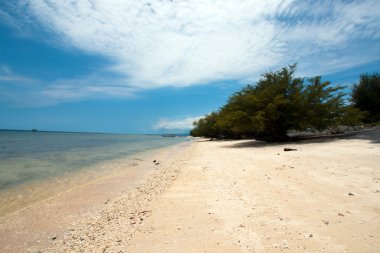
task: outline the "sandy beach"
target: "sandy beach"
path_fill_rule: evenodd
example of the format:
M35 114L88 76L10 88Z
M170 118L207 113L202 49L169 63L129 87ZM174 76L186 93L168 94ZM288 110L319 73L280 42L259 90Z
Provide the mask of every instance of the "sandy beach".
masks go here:
M155 175L162 165L151 161L159 158L165 161L161 164L169 164L171 160L175 160L186 151L190 143L184 142L173 146L134 154L125 158L106 161L96 165L93 170L79 171L64 177L52 178L50 180L33 182L16 188L0 192L0 252L44 252L58 241L62 239L64 235L76 228L82 227L86 220L99 215L102 211L105 203L109 203L113 200L124 197Z
M231 141L212 141L197 139L191 145L154 156L159 161L158 165L146 160L146 165L154 168L133 186L121 194L118 186L107 195L93 199L91 211L68 217L69 222L59 225L61 229L59 233L44 223L36 228L29 226L30 231L45 231L39 239L33 238L26 232L20 236L14 229L14 224L29 225L23 217L67 200L65 194L22 211L3 217L1 221L1 244L7 243L8 248L2 246L2 252L379 252L380 245L380 130L373 130L348 137L313 140L292 143L270 144L251 140ZM91 184L90 191L107 188L107 184L121 185L115 178L111 177L98 184ZM70 193L72 197L83 196L84 192L76 190ZM48 211L51 220L60 219ZM286 153L284 148L297 149Z

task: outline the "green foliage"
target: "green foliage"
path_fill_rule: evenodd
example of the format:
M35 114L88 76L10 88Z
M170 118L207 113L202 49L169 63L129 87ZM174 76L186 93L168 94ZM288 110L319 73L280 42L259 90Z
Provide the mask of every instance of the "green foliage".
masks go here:
M371 75L369 74L361 74L359 83L354 85L352 92L352 101L355 107L365 112L365 116L364 121L370 123L380 121L380 76L377 72Z
M271 140L278 140L286 138L288 130L297 130L301 131L310 128L321 130L343 124L356 124L360 119L360 113L355 109L345 105L341 86L331 86L330 82L322 82L320 77L316 77L308 79L294 77L294 73L296 69L296 65L292 65L275 72L268 72L263 75L261 79L255 86L249 85L231 96L226 104L220 110L209 115L197 122L192 132L193 136L219 137L223 136L236 138L245 137L259 137Z
M217 122L218 114L214 112L205 117L193 123L194 127L194 129L189 133L193 136L203 136L207 137L214 138L218 137L220 130L217 125Z

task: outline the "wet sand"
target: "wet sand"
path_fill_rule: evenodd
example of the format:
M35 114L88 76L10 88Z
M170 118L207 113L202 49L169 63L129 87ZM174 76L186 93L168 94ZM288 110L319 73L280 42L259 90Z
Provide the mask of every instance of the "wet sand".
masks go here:
M132 189L107 200L96 206L94 211L81 216L68 217L74 224L66 231L65 236L46 236L47 244L30 246L32 250L46 252L378 252L380 242L380 130L375 130L348 137L305 141L295 143L269 144L256 141L216 141L198 140L185 149L175 150L170 157L161 156L159 165ZM283 148L292 148L296 151L285 152ZM15 216L13 222L21 217Z
M82 226L83 221L90 217L97 216L106 202L124 196L147 180L161 166L153 164L152 160L159 159L169 161L184 152L189 144L182 143L176 145L156 150L135 154L124 159L118 159L100 163L92 170L81 171L57 178L52 178L48 180L37 182L7 190L0 193L0 252L34 252L48 248L74 228L78 228Z

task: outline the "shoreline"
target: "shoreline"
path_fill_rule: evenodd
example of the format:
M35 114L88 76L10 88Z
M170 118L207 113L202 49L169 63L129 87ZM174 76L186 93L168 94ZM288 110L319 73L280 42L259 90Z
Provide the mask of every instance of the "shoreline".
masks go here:
M342 138L308 140L291 143L266 143L250 140L209 141L197 138L193 143L184 144L183 150L175 146L156 157L160 164L143 177L129 191L101 200L92 211L69 217L70 224L59 234L50 233L46 229L42 237L44 242L31 241L26 252L177 252L374 252L380 247L380 169L380 129ZM118 184L117 178L109 178L106 185L95 185L93 189L103 189L114 183ZM83 193L77 192L76 198L83 197ZM147 163L154 167L151 158ZM285 148L295 149L285 153ZM9 250L5 252L17 252L21 251ZM12 222L18 222L18 216ZM63 201L62 195L58 200Z
M46 248L52 243L51 236L60 238L85 217L95 215L101 208L104 203L112 199L125 195L143 182L153 174L159 166L154 165L153 159L170 160L172 156L182 154L189 144L185 141L171 146L136 153L120 159L115 159L103 162L97 165L104 168L71 173L58 179L61 183L57 183L56 178L34 183L33 189L42 195L27 203L16 203L16 208L7 212L6 207L2 206L3 213L0 217L0 251L11 252L34 252L33 248ZM10 189L11 194L6 193L1 196L11 196L17 200L17 195L27 192L30 185L26 185L20 189ZM6 203L7 199L1 202Z
M199 140L192 144L184 158L159 173L158 181L149 182L137 191L133 197L115 201L105 208L100 216L90 218L85 228L67 235L64 240L51 249L57 252L199 252L376 252L380 245L380 167L379 130L338 139L311 140L292 143L264 143L250 140L236 141L213 141ZM171 170L178 169L175 179L166 185L165 174ZM285 152L284 148L297 149L291 152ZM147 200L139 205L139 197Z
M139 151L125 156L121 158L115 158L101 161L73 171L66 171L61 174L59 174L32 180L29 182L17 184L0 190L0 218L14 212L50 199L68 191L71 191L93 182L108 175L116 174L124 171L124 167L132 168L132 170L142 162L146 158L169 148L172 146L179 145L184 142L170 145L165 147L149 149L143 151Z

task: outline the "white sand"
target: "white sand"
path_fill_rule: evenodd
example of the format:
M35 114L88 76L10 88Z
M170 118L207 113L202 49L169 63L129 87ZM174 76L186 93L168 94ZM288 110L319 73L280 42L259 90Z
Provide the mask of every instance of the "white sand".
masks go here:
M59 237L51 241L51 246L47 247L46 252L267 252L379 252L380 244L380 130L350 137L332 140L318 140L276 145L250 141L230 141L212 142L201 140L194 143L188 148L177 152L175 157L167 158L160 164L158 169L137 188L102 205L97 213L80 218L73 217L77 222L63 239ZM296 148L298 151L284 152L284 147Z
M177 145L157 150L136 154L125 159L111 160L95 166L103 168L100 172L96 171L77 172L68 176L41 182L37 182L0 193L0 252L36 252L43 249L49 248L71 230L83 227L88 219L99 215L103 211L105 202L124 197L132 190L141 185L155 174L162 165L156 165L151 161L158 158L168 163L183 154L189 145L187 142Z

